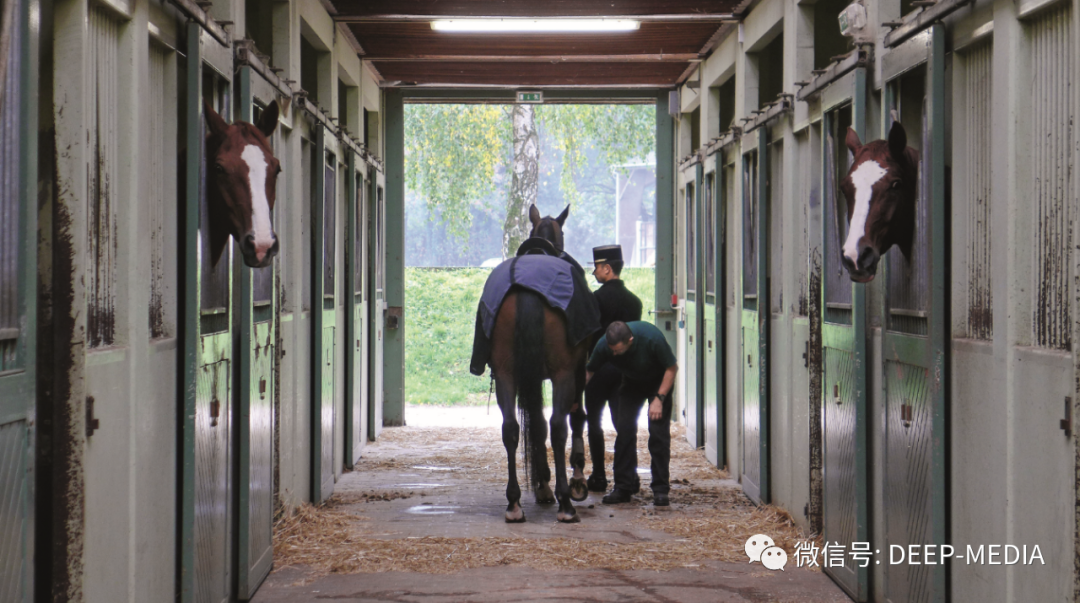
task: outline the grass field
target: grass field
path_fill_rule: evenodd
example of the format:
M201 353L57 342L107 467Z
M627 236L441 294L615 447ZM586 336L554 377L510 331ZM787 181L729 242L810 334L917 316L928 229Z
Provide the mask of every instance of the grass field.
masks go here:
M478 377L468 373L477 305L490 269L476 268L406 268L405 296L406 300L405 396L408 402L426 404L484 404L487 400L490 383L490 372ZM643 302L643 320L650 320L654 302L654 270L650 268L626 268L622 275L627 285ZM590 285L598 286L589 275Z

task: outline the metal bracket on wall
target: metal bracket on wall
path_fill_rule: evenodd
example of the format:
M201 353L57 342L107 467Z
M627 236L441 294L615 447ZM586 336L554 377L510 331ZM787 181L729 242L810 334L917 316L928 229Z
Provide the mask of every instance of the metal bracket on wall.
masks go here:
M94 409L95 401L93 396L88 396L86 400L86 434L87 438L91 437L96 430L100 428L100 420L94 417Z
M1073 413L1072 401L1070 396L1066 396L1064 399L1064 418L1059 421L1059 426L1065 433L1066 437L1072 437Z
M399 328L401 323L403 320L403 308L399 306L390 306L385 311L385 324L387 329L395 329Z

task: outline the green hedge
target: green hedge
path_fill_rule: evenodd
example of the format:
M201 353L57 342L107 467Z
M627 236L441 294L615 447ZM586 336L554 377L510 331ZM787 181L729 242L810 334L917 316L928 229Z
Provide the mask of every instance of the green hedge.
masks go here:
M477 304L490 269L476 268L406 268L405 294L406 302L405 393L407 402L426 404L484 404L487 400L490 382L490 372L479 378L468 372ZM627 285L643 302L643 318L650 321L654 302L654 270L650 268L626 268L622 275ZM589 280L594 287L598 286L590 276Z

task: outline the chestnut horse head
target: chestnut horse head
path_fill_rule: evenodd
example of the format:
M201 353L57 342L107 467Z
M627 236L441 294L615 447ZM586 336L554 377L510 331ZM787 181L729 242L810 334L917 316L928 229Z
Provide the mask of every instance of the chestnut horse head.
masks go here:
M530 205L529 216L532 227L529 237L532 238L536 237L548 240L560 254L564 252L564 241L562 229L564 223L568 216L569 208L569 204L558 217L554 218L549 216L541 218L539 211L535 205Z
M211 261L216 265L231 235L239 244L246 265L256 268L268 266L278 251L278 241L271 222L271 212L275 204L277 175L281 172L280 163L274 156L268 138L276 128L279 110L276 102L272 102L263 112L257 125L238 121L230 125L208 104L204 105L208 129L206 141L207 190L209 211Z
M879 260L893 245L897 245L906 258L910 259L915 227L915 208L918 182L919 152L908 146L905 129L896 120L891 127L888 140L876 140L863 145L855 131L849 127L846 137L846 144L853 156L852 166L840 187L848 202L848 235L843 245L841 261L854 282L866 283L874 278Z

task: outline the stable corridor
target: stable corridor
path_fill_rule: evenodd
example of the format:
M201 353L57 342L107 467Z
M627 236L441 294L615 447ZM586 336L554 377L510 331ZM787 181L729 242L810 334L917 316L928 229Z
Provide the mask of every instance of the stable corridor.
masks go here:
M629 505L602 505L598 492L576 505L582 523L569 525L555 522L556 505L537 505L528 492L521 498L528 521L522 525L504 523L506 459L500 436L501 415L496 404L490 408L409 406L409 426L385 429L377 443L370 444L354 471L342 475L334 494L322 507L305 506L275 524L275 568L253 600L260 603L313 601L398 602L565 601L704 602L775 601L808 602L849 601L842 591L820 571L796 568L792 559L783 573L748 563L743 546L748 536L764 532L789 551L801 537L786 515L770 507L756 508L726 473L711 466L702 453L689 447L680 426L673 424L671 508L653 508L646 469L642 468L642 490ZM647 429L643 420L639 436L639 468L648 466ZM609 472L615 433L609 420L606 429Z

